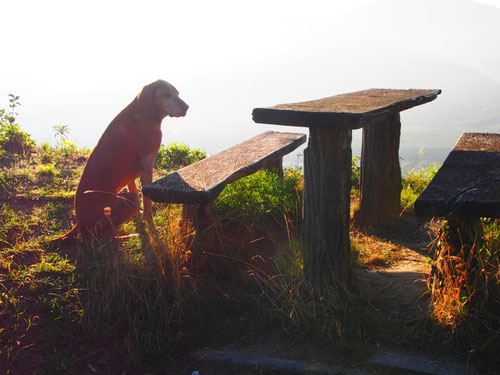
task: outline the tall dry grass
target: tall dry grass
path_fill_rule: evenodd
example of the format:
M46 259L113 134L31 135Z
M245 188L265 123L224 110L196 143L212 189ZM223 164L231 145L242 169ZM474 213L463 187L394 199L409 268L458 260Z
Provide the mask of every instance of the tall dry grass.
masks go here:
M192 237L192 232L189 224L182 221L181 216L169 207L160 215L156 216L163 221L155 233L142 232L139 237L128 239L136 242L135 247L118 242L99 246L95 245L85 250L82 268L86 286L84 302L85 322L86 327L100 336L119 338L130 354L168 352L180 344L182 337L182 326L186 318L195 319L197 312L192 300L198 293L197 283L190 273L188 266L189 247Z
M438 241L434 245L435 254L431 276L428 281L428 286L431 293L431 309L432 317L442 326L447 327L451 330L452 338L457 346L471 354L476 354L485 363L491 366L500 365L498 354L500 346L500 227L498 219L482 219L480 223L484 229L484 238L482 234L483 229L476 230L470 225L462 226L456 223L454 218L450 218L444 224Z

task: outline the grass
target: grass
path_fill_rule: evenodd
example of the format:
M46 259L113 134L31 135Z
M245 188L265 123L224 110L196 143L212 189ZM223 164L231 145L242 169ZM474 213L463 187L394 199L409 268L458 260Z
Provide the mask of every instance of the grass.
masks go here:
M450 242L447 232L451 221L456 219L451 218L443 224L439 240L435 245L436 256L433 262L433 272L428 281L432 299L432 316L440 325L448 327L453 334L453 339L457 346L466 347L469 352L479 356L491 366L499 368L500 361L494 353L498 353L500 349L500 333L497 329L500 325L500 245L499 241L500 235L499 219L480 219L484 232L483 242L462 243L458 249L455 243Z
M407 172L403 174L401 197L401 204L403 211L412 214L414 213L414 202L423 191L429 182L436 174L439 166L436 162L433 165L417 171L413 170Z
M272 222L282 224L284 215L290 219L292 223L301 224L301 215L303 180L302 174L297 169L288 169L282 178L268 170L261 170L254 174L244 177L225 187L215 202L216 215L219 220L224 219L239 220L246 223L250 223L262 226Z
M0 160L0 368L5 373L113 373L162 372L172 359L184 358L186 352L209 345L215 346L237 341L243 344L259 343L272 332L278 332L289 345L304 342L321 352L321 347L333 354L337 363L354 363L362 361L377 348L378 343L422 349L434 344L448 351L474 351L474 358L490 360L492 351L498 343L497 321L498 281L499 221L485 221L485 243L479 252L489 287L481 287L490 294L482 308L449 304L447 315L456 307L461 314L454 328L436 314L408 322L386 315L372 305L360 277L349 290L316 290L302 278L300 227L301 221L302 173L291 169L282 179L269 171L262 171L228 186L216 202L218 248L199 257L192 254L193 228L182 220L181 206L154 205L154 216L157 232L150 234L141 219L132 220L122 227L122 233L138 235L108 245L83 248L76 244L53 249L48 243L49 237L68 229L73 212L71 200L88 152L65 143L55 148L48 145L29 148L29 159L14 153L3 153ZM363 268L371 269L398 261L398 245L374 236L352 231L353 265L358 275ZM403 201L404 212L411 213L413 200L435 172L428 170L405 174ZM454 299L461 304L463 295L459 293ZM481 333L473 343L470 339L477 332ZM355 188L352 193L355 201L358 192Z
M356 261L359 266L367 268L385 267L399 260L398 251L402 247L385 239L383 239L373 235L368 235L361 232L351 232L351 244L353 252L356 257Z

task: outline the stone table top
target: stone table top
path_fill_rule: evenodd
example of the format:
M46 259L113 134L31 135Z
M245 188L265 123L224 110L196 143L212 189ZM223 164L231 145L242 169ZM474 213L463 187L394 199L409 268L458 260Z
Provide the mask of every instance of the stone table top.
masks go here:
M382 120L390 115L434 100L442 91L437 89L411 89L407 90L391 89L370 89L362 91L338 95L321 99L297 103L275 105L271 107L254 109L252 115L255 122L281 125L313 127L340 129L357 129Z
M478 133L464 133L450 153L436 175L415 202L415 214L421 216L446 216L451 213L461 217L483 217L500 218L500 134Z

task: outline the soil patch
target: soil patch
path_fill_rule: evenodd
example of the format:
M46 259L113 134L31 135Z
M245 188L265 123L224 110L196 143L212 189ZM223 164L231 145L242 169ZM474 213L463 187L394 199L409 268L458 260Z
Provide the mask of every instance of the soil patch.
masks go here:
M365 269L363 274L366 279L368 294L375 306L390 314L409 317L414 317L422 314L426 315L429 311L429 297L426 283L431 269L430 260L433 256L431 247L437 236L440 224L438 221L432 221L408 215L404 215L398 219L384 226L369 229L367 233L375 235L398 245L394 250L394 260L382 267L372 267Z

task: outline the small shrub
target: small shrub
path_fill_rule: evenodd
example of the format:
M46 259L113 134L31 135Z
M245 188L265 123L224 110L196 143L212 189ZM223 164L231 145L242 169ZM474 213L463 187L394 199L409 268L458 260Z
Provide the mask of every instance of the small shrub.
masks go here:
M78 150L76 146L73 142L69 141L64 141L62 145L59 150L64 156L67 156L72 155L78 152Z
M428 167L424 169L418 171L412 170L408 172L403 176L402 181L401 202L402 210L413 214L414 208L414 202L423 191L438 171L439 167L439 163L434 163L432 167Z
M76 267L67 258L63 258L58 254L48 254L44 255L43 252L39 263L35 263L30 267L33 274L39 273L50 272L60 272L65 273L74 271Z
M6 196L8 189L8 178L6 172L2 170L0 170L0 197L2 197Z
M486 242L489 246L490 252L489 256L492 256L496 254L497 260L500 256L500 220L496 219L482 219L483 223L484 237ZM500 273L496 276L500 277Z
M59 168L62 169L75 169L76 165L84 164L88 157L91 151L90 149L86 148L79 149L73 142L65 141L58 146L54 147L49 147L46 152L47 158Z
M67 140L67 134L69 133L70 129L69 125L56 125L58 126L53 126L53 128L56 132L56 137L60 138L59 139L59 148L63 148Z
M286 170L283 180L277 174L267 170L262 170L228 185L221 193L215 203L215 207L216 215L220 218L238 218L249 223L255 223L263 221L267 217L273 217L279 221L283 219L283 213L296 222L300 221L301 215L303 180L302 174L294 169Z
M351 185L351 190L354 192L359 192L360 186L360 171L361 173L360 166L360 157L356 155L352 157L352 164Z
M205 158L206 157L206 153L200 149L190 149L187 145L180 143L172 143L167 146L161 146L157 155L155 163L157 169L174 170L189 165Z
M29 154L29 152L35 145L35 141L31 138L29 134L22 130L19 125L10 122L11 117L7 114L4 109L0 109L0 147L4 150L13 154L25 156Z
M40 149L41 151L40 161L45 164L51 163L53 159L53 151L49 143L47 142L43 142Z
M52 149L49 142L42 142L40 147L43 152L45 152L50 153Z
M37 177L43 177L51 179L57 176L58 175L58 171L56 169L54 164L41 164L37 166L36 173Z

